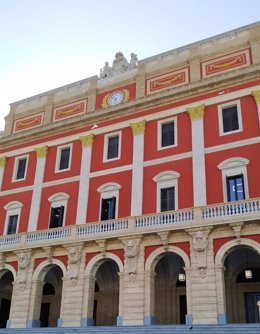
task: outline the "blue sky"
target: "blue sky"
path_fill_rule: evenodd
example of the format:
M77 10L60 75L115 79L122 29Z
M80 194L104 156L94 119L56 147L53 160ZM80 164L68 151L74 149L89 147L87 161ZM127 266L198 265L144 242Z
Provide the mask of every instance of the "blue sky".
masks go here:
M98 74L105 61L112 62L117 51L122 51L129 60L131 51L137 53L139 60L210 37L260 20L260 0L239 1L235 0L220 0L216 1L204 0L126 0L0 0L0 132L4 127L4 117L9 113L9 103L13 102Z

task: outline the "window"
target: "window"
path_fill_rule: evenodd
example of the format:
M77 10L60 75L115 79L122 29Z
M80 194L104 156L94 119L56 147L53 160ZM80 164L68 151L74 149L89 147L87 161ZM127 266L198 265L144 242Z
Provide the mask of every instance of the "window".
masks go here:
M247 165L249 164L249 160L241 157L233 157L222 162L218 165L218 169L221 170L222 175L222 179L223 195L224 202L241 200L249 198L248 182L247 175Z
M119 195L119 191L121 188L120 184L115 183L111 182L103 185L98 188L97 190L100 194L100 212L99 214L100 220L107 220L114 219L118 218L118 211Z
M22 156L24 157L20 157L16 158L15 162L13 178L13 181L17 181L24 180L26 176L27 166L27 164L28 156Z
M244 182L243 174L239 174L241 175L236 175L227 177L227 197L228 201L234 201L241 200L245 199Z
M181 175L177 172L173 171L165 171L156 175L153 179L153 181L157 184L157 188L156 207L157 212L167 211L174 210L178 209L178 179Z
M175 118L171 118L171 119L160 121L158 123L158 150L177 146L177 142L176 138L177 138L176 134L176 129L177 119Z
M70 198L68 194L64 193L59 193L52 195L48 200L51 204L50 213L49 224L49 228L55 228L64 226L66 213L67 203L68 199Z
M17 230L18 216L18 214L14 214L16 215L10 215L9 218L7 229L7 230L6 234L8 235L12 234L16 234Z
M104 144L104 152L103 161L109 161L113 160L120 159L121 143L121 132L117 133L115 133L107 135L105 135Z
M51 212L50 219L49 228L53 228L60 227L63 225L64 207L65 206L61 206L59 207L53 207L51 208Z
M230 103L228 104L220 105L218 108L219 117L219 121L220 135L224 135L236 132L238 132L242 131L242 123L241 112L240 101L236 101L231 104Z
M56 167L56 172L68 170L70 169L71 159L71 155L72 145L67 146L59 147L57 152Z
M175 188L173 187L170 187L166 188L161 188L161 212L164 211L174 210L175 208L175 197L174 199Z
M15 201L13 201L4 206L4 208L6 211L6 215L4 233L6 235L14 234L18 233L19 223L21 212L23 205L22 203Z
M114 219L115 217L116 199L116 197L111 197L113 198L108 198L104 199L103 197L102 201L101 216L101 220L107 220Z

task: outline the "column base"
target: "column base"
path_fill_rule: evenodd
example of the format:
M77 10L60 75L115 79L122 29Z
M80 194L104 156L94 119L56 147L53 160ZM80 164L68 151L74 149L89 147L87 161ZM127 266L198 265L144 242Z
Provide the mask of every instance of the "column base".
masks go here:
M6 327L7 328L11 328L11 320L7 320Z
M40 320L27 320L26 328L35 328L40 327Z
M218 314L218 324L223 325L228 323L228 319L227 314L221 313L223 314Z
M94 320L90 318L81 318L81 322L80 326L83 327L95 326L94 325Z
M57 327L62 327L63 323L63 319L61 318L59 318L57 323Z
M193 323L193 319L192 314L186 314L185 317L185 321L186 325L192 325Z
M117 316L117 326L123 326L123 317L121 316Z
M147 326L154 325L156 324L156 320L154 316L144 316L144 325Z

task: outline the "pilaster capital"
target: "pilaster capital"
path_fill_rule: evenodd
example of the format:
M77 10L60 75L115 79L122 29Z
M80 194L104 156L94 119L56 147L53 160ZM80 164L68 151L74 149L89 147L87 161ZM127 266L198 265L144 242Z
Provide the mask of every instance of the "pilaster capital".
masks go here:
M252 94L255 100L257 105L260 104L260 90L256 91L252 91Z
M38 158L45 158L47 156L48 152L48 146L42 146L44 147L36 148L35 149L37 157Z
M6 166L7 158L8 157L2 156L4 157L0 157L0 168L4 168Z
M144 134L145 130L146 122L146 120L142 120L142 121L135 123L130 123L130 126L132 129L134 137L135 135Z
M86 136L80 136L79 138L81 142L82 146L83 147L88 147L93 145L94 141L94 134L92 133Z
M196 107L191 108L187 108L187 112L189 113L191 120L191 121L196 120L203 119L205 107L205 104L202 104Z

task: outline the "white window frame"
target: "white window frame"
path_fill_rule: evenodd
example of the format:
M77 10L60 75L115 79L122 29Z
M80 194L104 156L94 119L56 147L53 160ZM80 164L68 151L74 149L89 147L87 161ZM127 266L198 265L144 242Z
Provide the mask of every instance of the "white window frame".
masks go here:
M64 206L64 212L62 225L61 227L65 226L66 217L68 200L70 197L67 193L59 192L61 193L56 193L49 197L48 200L51 204L48 221L48 227L49 229L51 213L52 208L57 208L63 206Z
M12 178L12 182L18 182L22 181L26 179L27 172L29 160L29 154L25 154L27 155L24 155L16 157L15 158L14 168ZM22 159L26 159L26 165L25 170L24 177L20 179L17 179L17 175L19 163L20 160L24 160Z
M55 166L55 173L59 173L67 171L71 169L72 151L73 145L71 144L68 144L64 145L57 147L56 163ZM68 148L70 149L70 153L69 160L68 168L64 169L59 169L61 156L61 150Z
M104 143L103 158L103 162L108 162L118 160L121 158L121 139L122 135L121 131L116 131L118 132L108 133L110 134L105 134L104 139ZM117 136L119 137L118 144L118 156L114 158L108 159L107 156L108 152L108 148L109 138L114 137Z
M156 209L157 213L161 213L161 189L173 187L175 188L174 198L175 202L175 210L179 209L178 208L178 179L181 175L177 172L173 171L164 171L154 176L153 181L157 184L156 197Z
M243 174L244 187L245 195L245 199L248 199L249 197L248 179L247 172L247 165L249 164L249 160L241 157L234 157L225 160L218 165L218 169L221 170L222 176L222 185L224 202L228 202L227 188L226 181L227 177L230 177L238 175Z
M109 182L100 186L97 190L100 194L99 216L99 221L101 221L101 219L102 211L101 213L102 207L102 199L105 199L115 197L116 199L115 216L114 220L118 218L119 199L119 191L122 187L122 186L118 184L113 182Z
M157 150L163 150L178 146L177 140L178 136L177 135L177 117L170 117L172 118L161 119L163 120L158 120L157 125ZM174 145L164 146L162 146L162 125L169 123L173 123L172 122L174 123Z
M18 217L16 229L16 234L19 230L19 226L22 206L24 205L20 202L16 201L12 201L5 205L4 208L6 211L6 215L4 229L4 235L7 235L8 226L9 222L9 217L14 215L18 215Z
M241 106L240 100L236 100L230 102L218 105L218 113L219 131L219 135L222 136L228 135L243 131L242 119ZM229 107L232 107L235 106L237 107L238 123L239 128L236 130L232 131L224 132L223 125L223 117L222 110L225 109Z

